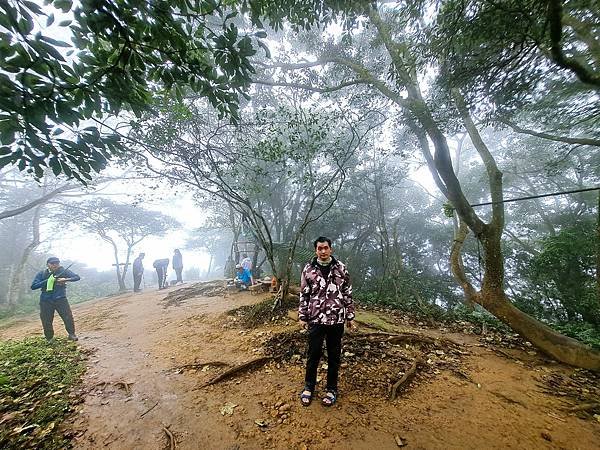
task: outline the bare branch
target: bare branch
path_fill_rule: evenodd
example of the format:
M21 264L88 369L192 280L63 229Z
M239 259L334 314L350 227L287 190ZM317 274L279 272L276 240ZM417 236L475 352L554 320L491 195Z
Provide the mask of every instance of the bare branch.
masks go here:
M549 133L525 129L506 119L501 119L500 122L508 126L516 132L522 134L530 135L544 139L559 142L576 145L587 145L600 147L600 139L581 137L558 136Z

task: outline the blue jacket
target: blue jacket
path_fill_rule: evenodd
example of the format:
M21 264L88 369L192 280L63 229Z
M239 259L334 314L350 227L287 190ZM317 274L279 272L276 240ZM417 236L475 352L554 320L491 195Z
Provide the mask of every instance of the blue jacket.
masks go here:
M251 279L251 272L247 269L242 269L244 270L240 273L241 272L236 272L236 278L246 285L250 286L252 284Z
M55 283L53 291L49 292L46 292L47 281L51 273L47 268L37 274L31 285L31 290L41 289L42 291L40 295L40 301L55 300L66 298L66 284L61 284ZM80 281L80 276L69 270L59 267L56 273L60 275L60 278L67 278L71 281Z

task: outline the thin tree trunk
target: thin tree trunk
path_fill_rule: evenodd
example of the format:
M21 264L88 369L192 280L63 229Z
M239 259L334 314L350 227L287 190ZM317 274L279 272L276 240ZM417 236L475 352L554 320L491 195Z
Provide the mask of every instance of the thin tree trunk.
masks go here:
M207 271L207 278L208 278L212 268L213 258L213 253L210 253L209 263Z
M103 240L111 244L113 248L113 252L115 260L115 265L116 275L120 291L125 291L126 287L121 276L121 271L119 262L118 249L116 244L113 239L109 236L105 234L100 234Z
M121 281L120 285L124 286L125 290L126 288L126 276L130 262L130 258L132 253L132 250L133 246L128 246L125 264L121 273Z
M596 241L596 274L597 296L597 304L600 305L600 190L598 193L597 216Z
M7 302L9 307L15 306L18 302L23 292L23 274L25 265L31 254L40 244L40 215L43 204L39 204L35 207L32 222L32 240L25 248L22 253L18 263L13 267L7 291Z

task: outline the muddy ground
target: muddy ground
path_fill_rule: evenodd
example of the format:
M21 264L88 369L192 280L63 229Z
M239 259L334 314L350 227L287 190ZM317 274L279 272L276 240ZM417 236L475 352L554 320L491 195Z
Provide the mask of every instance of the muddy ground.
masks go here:
M295 354L206 388L204 384L228 368L268 353L264 346L278 333L301 333L292 317L251 328L242 327L237 316L224 314L234 308L259 302L266 297L237 292L213 297L194 297L169 305L164 298L169 291L149 291L97 300L73 306L80 346L89 352L88 367L81 390L82 400L65 430L73 435L75 448L160 449L176 447L182 449L396 449L400 446L411 449L600 449L600 424L596 417L568 412L579 400L567 396L557 396L542 381L572 375L573 369L547 360L531 349L496 348L488 337L427 328L380 314L363 314L363 324L357 333L376 332L389 319L388 332L408 332L447 340L448 345L425 349L414 381L391 402L384 385L405 373L408 360L393 359L394 352L415 351L411 345L387 345L386 353L366 352L356 355L356 345L344 351L339 400L333 408L325 408L316 401L309 407L303 407L297 397L303 381L303 355ZM41 334L38 317L29 317L0 328L1 340ZM59 334L65 334L58 316L54 321Z

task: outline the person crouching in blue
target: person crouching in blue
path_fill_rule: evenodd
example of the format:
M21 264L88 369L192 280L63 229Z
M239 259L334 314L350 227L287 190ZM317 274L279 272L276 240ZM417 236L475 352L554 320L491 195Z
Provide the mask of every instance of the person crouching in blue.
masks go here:
M74 321L71 309L66 296L66 283L80 281L80 276L69 270L70 269L61 267L59 258L55 257L50 257L47 261L47 269L40 271L36 276L31 285L31 290L41 289L40 300L40 316L45 337L48 341L52 341L54 336L53 323L54 313L56 310L63 321L70 340L77 341L78 339L75 333Z
M253 286L253 279L250 270L243 268L241 264L236 264L236 277L234 281L235 285L241 290L247 290L249 286Z

